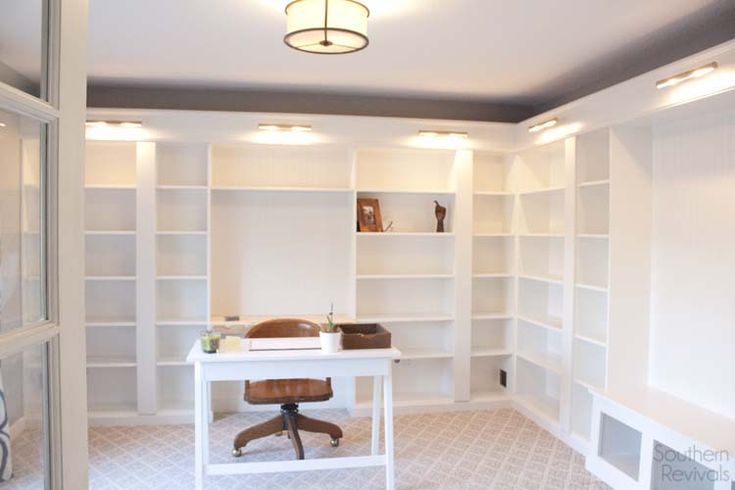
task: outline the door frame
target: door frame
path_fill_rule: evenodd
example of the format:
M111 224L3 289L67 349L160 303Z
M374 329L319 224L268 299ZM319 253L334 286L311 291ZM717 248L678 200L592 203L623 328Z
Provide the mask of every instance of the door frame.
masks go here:
M47 320L36 325L26 326L0 336L0 358L36 345L45 346L44 378L45 390L44 400L48 411L50 481L48 487L52 489L81 489L88 486L85 317L84 300L84 163L86 104L88 0L44 0L44 28L42 43L43 58L41 99L0 82L0 109L35 119L48 125L45 135L46 185L45 203L46 257L46 304Z

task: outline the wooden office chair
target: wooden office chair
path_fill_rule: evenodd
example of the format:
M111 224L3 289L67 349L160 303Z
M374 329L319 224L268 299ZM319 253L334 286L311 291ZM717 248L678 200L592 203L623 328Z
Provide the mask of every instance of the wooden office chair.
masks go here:
M244 400L251 404L281 404L281 414L267 421L240 431L234 439L232 455L239 458L242 454L242 449L249 441L275 434L280 435L286 430L294 448L298 459L304 459L304 452L298 430L328 434L331 438L331 445L336 448L343 435L342 430L335 424L306 417L298 412L299 403L325 401L333 397L330 377L325 380L317 379L284 379L257 381L245 381ZM262 322L252 327L245 336L249 338L299 337L310 337L319 335L320 328L318 324L301 319L275 319Z

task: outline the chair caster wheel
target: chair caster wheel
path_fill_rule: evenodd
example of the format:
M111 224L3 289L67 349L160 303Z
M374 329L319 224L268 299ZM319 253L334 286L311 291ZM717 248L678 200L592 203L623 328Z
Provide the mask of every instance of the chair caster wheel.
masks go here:
M232 456L238 458L242 456L242 449L240 448L234 448L232 451Z
M330 440L330 443L332 447L338 447L339 445L339 438L334 438Z

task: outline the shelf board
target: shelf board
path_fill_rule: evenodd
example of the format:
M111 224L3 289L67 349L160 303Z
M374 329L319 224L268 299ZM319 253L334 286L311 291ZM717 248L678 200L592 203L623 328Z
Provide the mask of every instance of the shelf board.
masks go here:
M605 240L609 239L609 235L607 234L579 234L578 233L577 238L586 239L601 239Z
M447 322L455 320L453 316L445 315L388 315L384 316L366 316L357 318L357 323L415 323L438 322Z
M540 327L545 328L551 330L555 332L561 332L562 328L562 320L558 318L549 317L541 318L535 318L524 315L518 315L518 320Z
M205 275L159 275L161 276L156 276L156 280L166 281L185 280L207 280L209 276Z
M202 319L157 319L155 323L158 326L205 326L209 325L210 321L204 318Z
M564 233L555 233L545 232L543 233L525 233L519 234L519 238L564 238Z
M156 188L158 190L206 190L209 188L207 185L157 185Z
M136 326L136 320L133 316L128 318L90 318L86 319L85 324L86 326L103 327Z
M598 339L588 336L577 334L576 336L575 334L575 339L595 345L604 348L608 347L607 346L606 341L601 339Z
M357 189L356 192L360 194L399 194L408 195L412 194L417 195L442 195L451 196L456 194L456 192L452 190L422 190L418 189L414 190L405 189L395 190L383 188L366 188L364 189Z
M211 191L228 191L251 192L263 192L286 193L340 193L345 194L355 192L350 188L330 188L308 187L301 187L259 186L212 186Z
M471 316L471 320L508 320L514 318L510 313L500 312L473 312Z
M238 320L232 321L225 321L223 316L216 316L212 317L209 323L215 326L232 327L251 326L264 321L278 318L278 316L268 315L252 315L240 314ZM304 314L293 313L288 315L289 317L302 319L314 322L320 324L326 323L324 315ZM355 323L355 319L347 315L337 313L334 317L335 323L341 324L344 323ZM186 323L186 325L200 325L200 323Z
M390 280L413 279L451 279L455 277L454 274L361 274L356 276L357 280Z
M126 281L124 282L130 281L134 281L138 278L134 276L86 276L85 279L87 281Z
M159 367L192 367L192 365L186 362L185 358L164 358L157 360L156 365Z
M597 392L605 389L603 388L605 387L598 386L594 384L576 377L574 377L573 382L578 385L582 387L583 387L591 392Z
M119 405L95 405L88 407L88 417L91 419L115 419L135 417L139 416L135 405L117 404Z
M519 192L519 195L522 196L536 195L550 193L560 192L565 190L565 186L555 186L539 189L523 191Z
M609 186L611 180L607 179L602 179L604 180L600 180L581 182L576 185L581 188L585 188L603 186Z
M134 236L137 232L134 230L86 230L84 235L93 236Z
M515 275L512 273L477 273L472 275L473 279L504 279L511 278Z
M84 185L85 190L136 190L137 187L134 185L118 185L96 184L89 185Z
M527 274L520 274L519 277L521 279L529 280L546 283L559 285L563 285L563 279L560 277L548 275L541 275L537 274L533 275Z
M561 376L562 368L562 362L561 357L547 355L531 354L517 351L516 356L528 362L544 369L555 373Z
M129 327L133 328L137 326L135 322L130 322L124 321L116 322L112 322L86 322L85 325L86 328L108 328Z
M87 368L132 368L137 366L137 362L134 358L122 357L87 357Z
M483 196L494 197L509 197L514 196L514 193L506 191L474 191L474 196L478 196L483 197Z
M607 286L602 286L589 284L585 284L577 283L575 286L578 288L605 293L609 292Z
M447 238L454 237L454 233L452 232L439 233L435 232L355 232L357 236L384 237L422 237L443 238Z
M471 357L504 357L512 355L512 352L507 349L503 348L483 347L473 347L471 351Z
M516 395L516 400L522 404L525 409L540 418L555 426L559 424L559 407L560 401L551 397L547 397L540 395L535 396L525 395Z
M514 237L514 234L512 233L503 232L499 233L483 233L479 232L473 234L474 239L475 238L510 238Z
M455 355L453 353L436 349L420 349L400 348L401 354L401 359L407 360L428 359L444 359L451 358Z
M208 232L206 231L156 231L156 235L163 235L184 236L206 236Z

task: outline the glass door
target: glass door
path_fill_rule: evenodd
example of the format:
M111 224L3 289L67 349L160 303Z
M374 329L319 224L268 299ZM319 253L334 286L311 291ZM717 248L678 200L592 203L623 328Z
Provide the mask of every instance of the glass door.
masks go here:
M84 352L83 331L83 271L73 263L83 263L81 178L75 188L74 177L81 174L83 154L86 66L86 0L38 0L4 0L0 5L0 490L17 488L32 489L85 488L87 479Z

